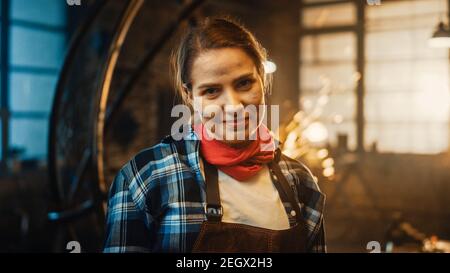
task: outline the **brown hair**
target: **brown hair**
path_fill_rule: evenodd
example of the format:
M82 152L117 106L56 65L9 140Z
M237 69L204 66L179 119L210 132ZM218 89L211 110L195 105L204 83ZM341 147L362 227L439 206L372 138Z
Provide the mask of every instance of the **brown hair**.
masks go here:
M251 32L246 29L243 25L227 17L216 17L214 18L207 18L195 26L190 28L182 38L179 44L172 53L171 58L171 70L175 88L178 94L182 97L184 102L187 102L187 94L186 89L191 89L190 83L191 81L190 77L192 65L195 58L203 51L211 49L215 49L231 47L242 49L251 57L255 64L257 71L263 82L265 92L270 92L271 82L270 74L265 73L263 64L267 59L267 53Z

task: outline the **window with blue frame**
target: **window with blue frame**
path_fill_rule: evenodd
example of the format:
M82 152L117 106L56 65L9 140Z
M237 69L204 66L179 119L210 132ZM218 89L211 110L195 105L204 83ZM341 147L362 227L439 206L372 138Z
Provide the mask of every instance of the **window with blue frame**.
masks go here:
M66 14L67 5L65 0L2 0L2 8L8 8L7 12L1 12L8 15L7 20L2 20L1 28L3 32L6 26L8 35L2 35L2 39L7 39L6 48L2 49L2 54L6 54L7 64L2 64L2 69L8 69L2 78L6 78L7 84L2 85L2 97L2 111L8 118L6 125L0 124L4 136L8 137L7 146L1 148L10 151L15 151L17 156L21 159L45 159L47 152L48 124L51 106L59 73L62 65L67 44L66 30L67 18Z

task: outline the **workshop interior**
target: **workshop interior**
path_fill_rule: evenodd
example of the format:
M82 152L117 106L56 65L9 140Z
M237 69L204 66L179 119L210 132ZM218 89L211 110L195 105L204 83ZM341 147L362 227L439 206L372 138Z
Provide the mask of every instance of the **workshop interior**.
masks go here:
M181 101L174 89L169 72L169 58L173 47L188 26L206 17L225 15L235 17L252 32L267 49L274 83L269 103L280 106L280 126L277 130L284 154L307 164L326 198L325 219L328 252L450 252L450 55L450 0L109 0L1 0L0 9L0 216L0 252L26 253L31 252L67 253L72 250L71 242L78 242L83 252L102 252L105 233L105 214L108 191L117 172L137 152L154 145L170 133L175 117L170 116L172 107Z

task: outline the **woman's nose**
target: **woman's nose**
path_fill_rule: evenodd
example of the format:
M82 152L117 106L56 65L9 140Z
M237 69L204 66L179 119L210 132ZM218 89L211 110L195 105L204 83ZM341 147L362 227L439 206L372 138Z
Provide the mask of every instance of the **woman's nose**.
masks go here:
M229 89L225 91L225 105L232 106L238 106L242 104L242 101L239 94L236 91Z
M227 120L234 120L237 114L238 119L243 113L244 107L240 94L236 92L231 90L232 91L227 91L225 95L225 104L223 107L224 112L225 116L223 117Z

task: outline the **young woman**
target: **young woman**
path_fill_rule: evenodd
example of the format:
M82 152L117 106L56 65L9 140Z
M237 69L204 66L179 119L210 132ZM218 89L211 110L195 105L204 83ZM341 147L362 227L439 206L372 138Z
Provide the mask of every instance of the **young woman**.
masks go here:
M326 252L323 212L325 198L307 167L281 153L267 128L262 124L260 116L264 114L259 111L256 126L248 114L238 115L226 109L243 109L247 106L260 106L265 104L265 94L271 85L264 68L267 54L252 34L241 25L228 19L210 17L188 31L175 51L171 60L176 88L183 99L198 115L200 122L192 125L182 139L173 135L164 138L160 144L140 152L123 167L116 177L110 189L107 218L107 233L104 252ZM222 120L214 119L215 115L206 115L208 107L223 110ZM240 132L242 137L236 137Z

